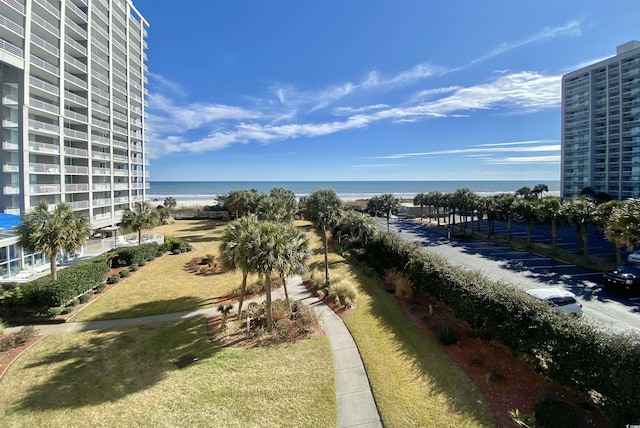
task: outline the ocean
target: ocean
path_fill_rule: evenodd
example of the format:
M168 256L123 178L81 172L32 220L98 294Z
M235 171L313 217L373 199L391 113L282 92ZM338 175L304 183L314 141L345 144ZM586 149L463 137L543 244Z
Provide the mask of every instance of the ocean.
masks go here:
M444 193L451 193L462 188L467 188L479 195L483 196L504 193L512 193L525 186L532 188L538 184L545 184L549 189L549 195L560 195L560 180L519 181L512 181L154 181L150 182L150 188L147 192L147 199L162 201L167 197L171 196L178 200L196 200L207 199L216 200L220 195L224 195L233 190L254 189L263 193L269 193L273 187L282 187L293 191L298 197L305 196L320 188L332 188L341 198L350 199L366 199L386 193L390 193L399 198L413 198L416 194L437 191Z

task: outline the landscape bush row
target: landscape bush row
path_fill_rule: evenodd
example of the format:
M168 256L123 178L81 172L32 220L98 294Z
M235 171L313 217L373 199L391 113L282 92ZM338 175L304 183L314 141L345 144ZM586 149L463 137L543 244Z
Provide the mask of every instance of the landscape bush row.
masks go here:
M161 247L156 243L149 243L138 246L115 249L97 257L73 265L59 271L57 280L53 282L49 276L43 277L25 284L4 284L1 302L2 309L13 308L36 308L40 314L56 315L63 311L62 307L87 302L94 290L98 292L104 290L106 275L110 269L123 266L137 267L156 257L169 248Z
M430 294L450 307L458 317L468 323L478 335L501 342L514 352L527 354L540 372L568 386L598 398L616 424L640 419L640 347L638 337L605 333L586 321L555 313L547 306L513 286L489 279L480 272L467 270L453 265L440 256L430 253L391 234L384 234L372 242L365 253L360 252L359 260L366 263L369 269L375 269L380 276L394 268L407 274L419 292Z

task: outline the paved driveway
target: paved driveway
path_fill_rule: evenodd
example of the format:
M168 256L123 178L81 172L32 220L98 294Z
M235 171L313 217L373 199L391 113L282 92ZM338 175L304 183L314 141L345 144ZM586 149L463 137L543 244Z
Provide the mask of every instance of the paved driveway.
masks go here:
M446 230L422 225L411 221L400 219L391 219L391 231L398 233L405 239L412 242L417 241L428 250L441 255L454 263L469 269L480 270L492 279L505 281L524 289L552 287L566 289L576 294L583 305L585 319L589 320L599 327L617 332L633 330L640 332L640 298L629 298L608 293L602 289L602 273L596 271L497 245L493 243L479 240L462 240L452 241L446 238ZM575 246L575 238L571 241L568 235L562 243ZM386 230L386 220L379 219L380 230ZM569 228L564 233L571 232L575 235L575 231ZM597 249L596 239L594 245Z

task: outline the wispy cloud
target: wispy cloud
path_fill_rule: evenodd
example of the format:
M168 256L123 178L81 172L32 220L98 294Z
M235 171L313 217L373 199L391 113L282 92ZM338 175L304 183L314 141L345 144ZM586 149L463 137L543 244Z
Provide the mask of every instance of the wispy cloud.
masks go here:
M509 157L498 159L492 159L487 161L487 163L494 164L559 164L560 160L560 155L552 155L548 156L540 156L518 157Z
M459 149L454 149L420 152L394 154L383 156L373 157L377 159L398 159L416 157L457 154L477 154L488 153L511 152L559 152L561 147L559 144L550 144L536 145L547 140L536 140L536 141L505 143L494 144L494 147L487 147L483 145L477 145Z
M536 42L554 39L554 38L566 36L579 36L581 33L581 24L582 20L572 20L564 25L550 28L546 28L535 34L524 39L514 42L506 42L494 48L485 54L470 61L462 66L456 68L453 70L458 70L470 67L474 65L510 51Z

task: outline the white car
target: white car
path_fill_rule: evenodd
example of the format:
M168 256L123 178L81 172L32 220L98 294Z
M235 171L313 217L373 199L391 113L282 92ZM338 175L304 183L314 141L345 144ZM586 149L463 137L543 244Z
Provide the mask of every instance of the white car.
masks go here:
M630 254L629 253L628 260L629 262L635 264L640 264L640 250L636 250L636 251Z
M547 303L552 307L552 310L563 311L580 318L582 315L582 305L578 302L574 293L562 289L544 288L539 289L532 289L526 290L526 293Z

